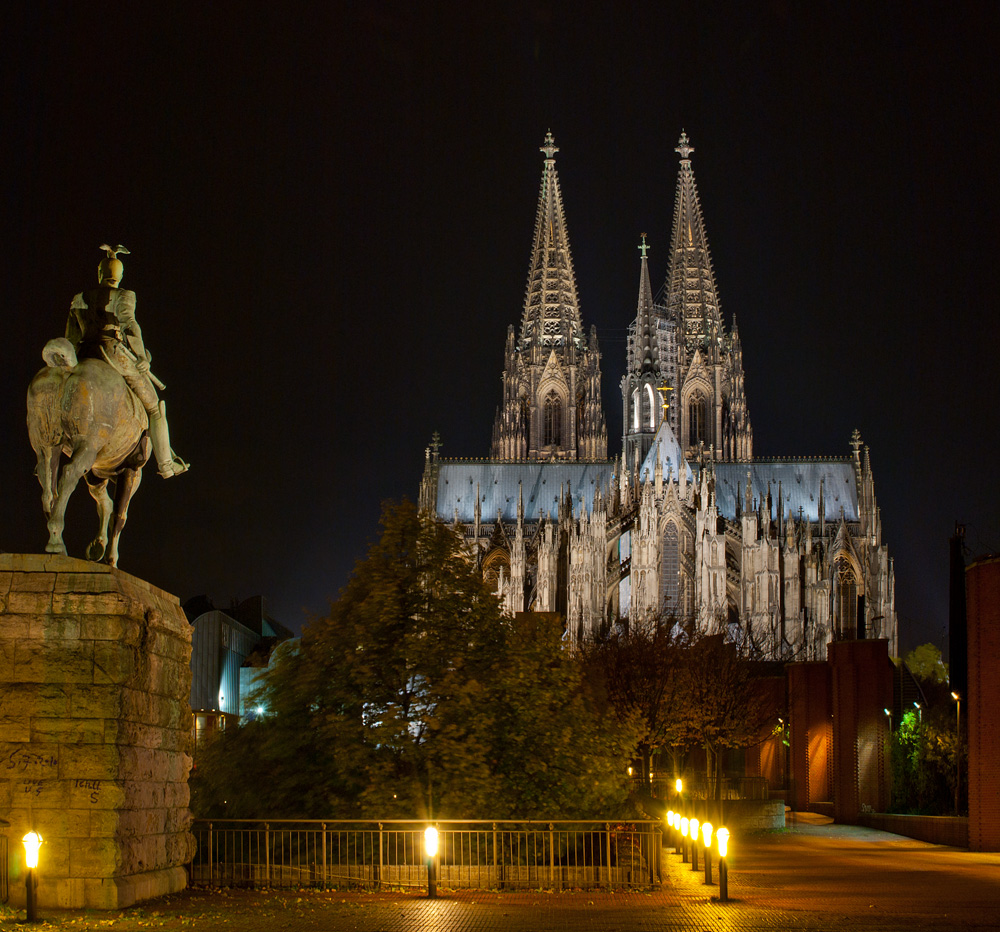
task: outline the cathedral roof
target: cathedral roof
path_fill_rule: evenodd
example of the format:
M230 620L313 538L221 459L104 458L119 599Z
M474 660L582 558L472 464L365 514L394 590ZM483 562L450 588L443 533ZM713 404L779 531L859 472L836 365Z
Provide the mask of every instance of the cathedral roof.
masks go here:
M563 346L571 339L584 340L575 277L573 268L561 191L554 155L558 151L550 131L541 150L545 155L526 292L520 339L522 347L536 340L547 346Z
M840 520L842 506L845 520L858 521L857 485L853 461L849 459L817 459L761 460L745 462L715 463L714 470L716 479L715 496L719 514L734 520L737 513L737 500L743 506L749 470L753 499L766 502L769 487L772 498L772 517L777 518L778 490L780 481L783 511L786 517L790 510L797 521L801 507L803 519L815 522L819 519L820 486L822 480L825 521Z
M669 270L665 284L667 306L682 324L686 340L694 347L705 344L713 335L722 336L722 327L719 302L700 202L689 155L694 151L686 134L682 132L676 152L681 156L676 195L671 242Z
M557 517L561 498L572 497L574 513L578 513L582 494L588 514L592 513L594 497L597 490L606 496L616 467L615 462L561 463L464 461L460 462L441 461L438 474L437 515L441 520L468 523L475 521L475 501L478 489L481 521L485 524L495 521L499 509L504 521L517 521L519 490L523 501L525 521L535 521L550 514Z
M661 423L639 472L639 478L641 482L655 479L655 471L657 456L660 460L663 476L665 480L669 477L676 480L679 475L679 464L683 463L686 470L688 482L692 480L693 474L690 465L685 461L678 442L668 420L664 419Z

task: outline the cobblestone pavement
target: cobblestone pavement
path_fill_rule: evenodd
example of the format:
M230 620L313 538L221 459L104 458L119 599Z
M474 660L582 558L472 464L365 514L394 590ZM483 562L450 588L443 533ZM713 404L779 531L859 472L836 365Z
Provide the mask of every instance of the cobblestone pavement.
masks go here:
M980 854L928 844L869 829L831 825L820 822L797 822L783 832L757 836L734 845L729 878L730 903L717 902L718 886L705 886L703 873L695 873L675 855L664 850L664 889L650 893L550 892L511 893L447 892L433 902L416 894L300 891L195 890L119 912L43 910L46 926L67 932L159 930L239 930L243 932L326 932L330 930L442 932L516 932L688 930L850 930L1000 930L1000 854ZM0 931L21 927L17 914L0 906Z

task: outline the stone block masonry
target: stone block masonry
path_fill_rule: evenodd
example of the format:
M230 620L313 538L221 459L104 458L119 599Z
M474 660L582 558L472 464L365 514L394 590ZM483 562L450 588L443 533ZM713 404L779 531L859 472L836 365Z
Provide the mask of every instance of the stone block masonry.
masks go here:
M189 830L187 778L191 767L190 665L191 629L176 597L115 568L59 555L0 554L0 818L10 822L11 903L24 905L22 836L32 828L44 837L37 874L39 906L112 909L183 889L195 842Z

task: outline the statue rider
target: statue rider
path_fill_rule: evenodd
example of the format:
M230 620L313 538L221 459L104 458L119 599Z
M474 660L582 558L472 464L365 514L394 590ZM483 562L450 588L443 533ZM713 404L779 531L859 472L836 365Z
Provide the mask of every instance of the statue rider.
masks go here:
M72 301L65 336L75 347L79 358L103 359L119 373L146 410L149 417L149 434L160 475L167 479L187 471L189 466L171 450L164 402L158 398L154 383L162 389L163 385L150 371L150 355L144 345L140 328L135 318L136 297L135 292L117 287L123 275L123 264L117 255L130 253L120 245L115 248L103 244L106 255L98 267L99 287L76 295Z

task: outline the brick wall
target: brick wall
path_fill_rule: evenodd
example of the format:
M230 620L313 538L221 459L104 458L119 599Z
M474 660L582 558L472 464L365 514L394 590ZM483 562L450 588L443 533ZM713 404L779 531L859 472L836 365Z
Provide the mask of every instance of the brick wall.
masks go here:
M832 800L832 789L829 778L832 737L832 695L830 667L825 661L790 663L786 668L790 722L790 795L789 804L795 811L807 811L812 803Z
M854 823L864 807L880 813L888 808L890 793L890 773L888 720L883 710L893 704L893 667L888 655L887 639L832 641L828 647L828 658L831 668L833 716L833 796L835 817L838 822Z
M962 726L969 729L969 846L972 851L1000 851L1000 677L997 670L1000 665L1000 557L990 557L973 562L966 570L968 652L968 697L963 697Z

